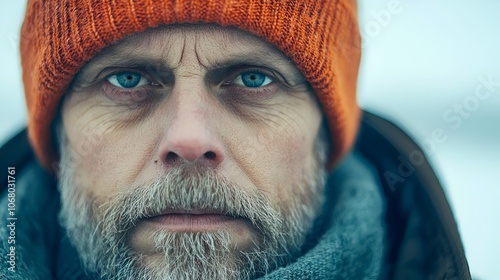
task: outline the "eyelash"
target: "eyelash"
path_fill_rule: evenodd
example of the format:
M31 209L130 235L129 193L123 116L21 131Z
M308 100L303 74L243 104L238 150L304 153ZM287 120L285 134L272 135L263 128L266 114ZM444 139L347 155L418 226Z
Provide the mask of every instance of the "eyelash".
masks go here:
M154 96L158 87L160 87L160 83L158 83L148 75L136 70L128 69L119 69L121 70L114 71L105 76L102 85L102 89L107 96L114 100L123 101L130 101L139 102L144 101L148 99L148 97ZM109 80L114 76L126 73L131 73L139 75L143 78L147 80L147 84L132 88L122 88L112 84Z
M147 97L161 96L158 90L164 85L158 82L149 75L135 69L125 69L127 68L114 71L105 76L102 85L102 89L106 95L113 100L127 102L142 102L151 99ZM230 75L230 79L225 80L219 84L220 87L226 89L228 94L232 95L231 99L237 96L241 98L248 97L259 99L264 99L270 96L276 91L276 87L280 83L276 76L260 68L245 67L236 70L234 74ZM114 85L108 80L112 77L116 75L127 73L128 72L140 75L148 81L146 85L141 85L136 88L122 88ZM257 73L265 76L265 78L270 80L269 84L253 88L236 84L235 79L246 73Z
M230 76L231 78L222 83L221 82L221 86L226 87L231 91L230 94L237 94L250 97L257 98L264 98L269 96L274 91L273 87L277 86L280 82L276 77L276 75L272 74L267 71L260 68L244 68L236 71ZM246 73L257 73L263 75L267 78L271 80L268 84L254 88L240 85L236 84L235 81L237 78Z

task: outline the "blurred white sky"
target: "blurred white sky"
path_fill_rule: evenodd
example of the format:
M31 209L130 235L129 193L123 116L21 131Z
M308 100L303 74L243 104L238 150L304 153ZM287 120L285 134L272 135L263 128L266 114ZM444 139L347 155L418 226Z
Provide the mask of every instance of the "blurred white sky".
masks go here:
M500 1L426 0L364 0L360 2L360 27L364 40L363 59L359 82L358 99L361 105L393 120L411 133L419 144L428 143L435 129L442 129L447 139L442 143L436 143L433 149L428 146L429 155L448 196L459 226L472 274L475 279L499 279L500 275L496 262L500 251L500 223L497 217L500 213L500 121L500 87L483 100L474 103L475 90L481 83L479 77L490 78L500 84L500 38L498 31L500 24ZM458 105L463 106L463 116L454 111ZM453 123L442 115L455 118Z
M475 88L481 84L479 76L500 83L500 37L498 31L500 24L500 1L492 0L475 1L451 0L360 0L360 28L364 39L362 67L360 73L358 99L362 107L378 113L396 122L408 131L420 144L429 142L435 129L441 129L447 139L441 143L436 143L433 149L428 148L429 155L444 186L458 222L473 276L477 279L498 279L499 275L496 260L500 251L500 224L497 217L500 212L500 177L500 87L482 100L474 101ZM25 125L26 119L20 74L18 45L19 31L24 11L25 1L4 1L0 14L0 134L0 144ZM462 115L454 111L459 104L466 107Z

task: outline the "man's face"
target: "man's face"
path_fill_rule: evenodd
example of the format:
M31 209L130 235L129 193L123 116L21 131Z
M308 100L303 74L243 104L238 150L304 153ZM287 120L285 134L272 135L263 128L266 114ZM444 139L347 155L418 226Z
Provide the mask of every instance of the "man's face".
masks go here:
M251 278L263 274L295 258L322 204L325 152L324 144L319 137L321 113L312 91L296 66L279 51L262 40L242 31L209 25L191 25L161 28L133 35L107 48L87 64L75 78L62 106L62 132L60 185L63 205L61 215L70 237L89 271L118 279L144 277L148 279Z

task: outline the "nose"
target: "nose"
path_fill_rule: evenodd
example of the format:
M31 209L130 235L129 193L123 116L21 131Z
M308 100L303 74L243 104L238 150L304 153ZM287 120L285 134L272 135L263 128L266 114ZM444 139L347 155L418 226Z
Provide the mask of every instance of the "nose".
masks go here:
M178 102L174 111L175 115L165 129L164 134L159 147L159 155L162 163L168 167L173 167L184 164L193 163L204 165L208 167L215 168L223 161L224 157L223 146L217 134L213 119L210 115L210 111L205 108L209 105L193 100L184 100Z

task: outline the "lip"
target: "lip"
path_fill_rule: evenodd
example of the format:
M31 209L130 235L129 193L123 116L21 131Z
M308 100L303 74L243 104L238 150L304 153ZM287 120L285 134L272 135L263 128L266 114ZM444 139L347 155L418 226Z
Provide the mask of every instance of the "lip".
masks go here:
M214 231L234 226L238 223L244 223L245 219L241 217L236 217L226 214L219 210L207 209L179 210L177 209L166 209L159 214L145 219L144 221L153 226L176 232L193 232Z
M152 216L152 218L165 215L176 214L183 215L181 214L192 215L227 215L225 212L218 209L208 209L196 208L187 210L183 209L177 209L169 208L160 212L159 214Z

